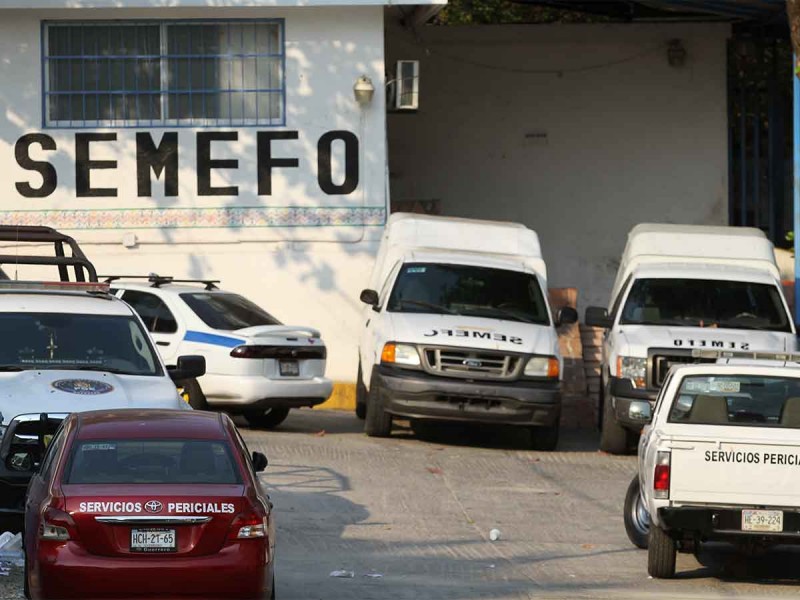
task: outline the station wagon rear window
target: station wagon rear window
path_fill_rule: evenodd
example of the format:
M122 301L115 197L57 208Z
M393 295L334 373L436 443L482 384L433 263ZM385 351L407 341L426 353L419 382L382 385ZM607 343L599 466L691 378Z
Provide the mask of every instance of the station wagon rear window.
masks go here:
M212 440L151 440L128 439L124 440L90 440L77 442L72 450L64 483L72 484L239 484L241 480L231 453L226 443Z
M684 378L679 391L673 401L669 415L669 422L686 424L786 428L800 428L800 379L784 377L767 377L752 375L727 375L723 376L689 376Z

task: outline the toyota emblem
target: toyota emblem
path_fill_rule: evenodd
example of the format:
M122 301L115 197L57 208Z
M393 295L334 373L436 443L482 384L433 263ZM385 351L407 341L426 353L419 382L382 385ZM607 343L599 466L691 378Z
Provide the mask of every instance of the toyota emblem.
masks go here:
M144 504L144 507L147 512L153 513L157 513L161 512L163 508L163 504L159 501L155 500L150 500Z

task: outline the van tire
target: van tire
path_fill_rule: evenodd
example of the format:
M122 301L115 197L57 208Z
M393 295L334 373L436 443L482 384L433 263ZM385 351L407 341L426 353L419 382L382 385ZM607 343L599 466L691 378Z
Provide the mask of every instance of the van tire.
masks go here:
M640 491L640 483L638 474L633 478L628 487L626 494L624 506L624 523L627 535L630 541L637 547L641 549L647 549L650 525L649 520L649 516L643 506ZM644 516L647 515L646 521Z
M553 425L532 427L529 428L530 442L530 449L540 451L554 451L557 447L559 439L560 427L560 419L557 419Z
M372 386L373 391L367 394L366 411L364 430L367 436L372 437L390 437L392 426L392 415L386 412L380 402L377 396L374 392L376 386Z
M667 579L674 577L676 569L676 562L677 548L675 540L671 537L659 526L651 523L648 542L648 574L654 578Z
M288 416L291 408L283 407L277 407L266 410L244 413L244 416L251 428L267 429L270 430L275 428L283 422Z
M184 393L188 395L188 404L195 410L202 410L204 411L209 409L206 398L199 383L196 379L192 379L185 381L183 385Z
M367 389L363 382L363 373L361 364L359 360L355 393L355 413L357 417L362 420L366 419L367 409Z
M612 404L611 398L605 395L603 406L601 437L600 440L600 450L614 455L618 455L625 454L628 449L628 432L616 421Z

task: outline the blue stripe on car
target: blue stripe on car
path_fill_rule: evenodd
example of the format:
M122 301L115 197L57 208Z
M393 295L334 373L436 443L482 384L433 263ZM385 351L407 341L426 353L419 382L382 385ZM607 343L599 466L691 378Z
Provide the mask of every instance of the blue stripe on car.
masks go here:
M195 331L187 331L184 337L184 341L202 343L221 346L231 348L243 344L245 340L224 336L218 335Z

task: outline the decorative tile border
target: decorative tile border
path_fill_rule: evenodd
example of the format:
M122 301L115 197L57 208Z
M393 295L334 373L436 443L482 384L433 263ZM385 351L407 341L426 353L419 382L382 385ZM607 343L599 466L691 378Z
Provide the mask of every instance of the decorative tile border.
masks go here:
M384 226L386 219L386 208L373 206L369 207L244 207L206 208L98 209L36 210L0 211L0 223L12 225L44 225L62 229L82 230L137 229L179 229L202 228L293 227Z

